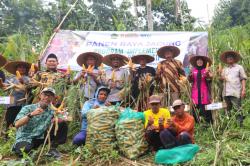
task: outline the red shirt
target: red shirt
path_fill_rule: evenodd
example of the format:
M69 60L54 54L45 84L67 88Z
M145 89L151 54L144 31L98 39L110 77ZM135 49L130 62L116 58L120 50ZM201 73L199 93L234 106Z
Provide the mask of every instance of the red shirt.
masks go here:
M181 118L176 117L178 116L173 116L172 118L174 125L175 123L175 128L178 135L182 132L186 131L187 132L190 134L193 144L194 142L194 126L195 122L193 116L192 116L189 114L185 112L183 117Z

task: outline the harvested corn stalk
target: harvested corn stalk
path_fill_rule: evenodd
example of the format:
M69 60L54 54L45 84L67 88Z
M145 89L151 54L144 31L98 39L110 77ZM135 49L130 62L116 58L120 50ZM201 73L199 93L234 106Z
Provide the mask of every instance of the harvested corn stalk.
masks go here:
M101 107L97 109L93 109L88 112L87 115L87 123L88 121L87 131L86 146L92 151L99 152L96 150L108 151L113 149L115 145L113 144L116 140L115 135L115 124L118 118L119 114L119 112L115 106L111 106L113 107Z

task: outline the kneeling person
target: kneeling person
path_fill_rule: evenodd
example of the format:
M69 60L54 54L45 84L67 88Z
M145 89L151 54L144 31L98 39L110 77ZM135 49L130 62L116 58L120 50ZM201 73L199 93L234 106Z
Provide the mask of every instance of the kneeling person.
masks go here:
M151 145L153 149L153 150L157 150L163 147L163 145L164 145L160 136L162 131L164 130L164 125L170 117L170 113L168 109L162 108L160 108L161 102L161 97L157 95L151 95L149 99L149 103L151 107L151 109L147 110L144 112L145 118L145 125L146 131L145 135L147 140L150 146Z
M167 121L167 125L166 123L165 126L166 129L161 132L160 137L163 143L164 147L164 148L168 149L169 148L173 148L173 147L182 145L194 143L194 117L189 114L185 112L184 113L185 105L180 99L174 101L172 106L175 112L175 114L171 119Z
M40 101L35 104L28 105L22 108L15 120L14 125L17 129L16 136L16 141L12 149L17 155L22 156L22 150L23 148L25 153L29 153L33 149L37 148L44 143L45 139L46 132L50 125L54 116L54 111L51 110L49 106L52 101L54 100L55 96L55 90L51 88L46 88L41 91L40 97ZM66 142L67 134L67 128L59 123L59 127L56 136L54 136L54 132L55 131L51 130L50 134L52 142L52 147L49 152L49 155L57 158L60 157L60 153L55 149L57 145L62 144Z
M98 88L95 95L95 98L89 100L85 102L81 111L82 117L82 127L80 132L75 136L73 140L73 144L80 146L81 145L85 144L86 137L87 131L87 116L86 116L88 112L92 109L99 108L97 107L104 106L108 106L112 105L110 103L106 101L108 96L110 92L110 89L106 87L102 86Z

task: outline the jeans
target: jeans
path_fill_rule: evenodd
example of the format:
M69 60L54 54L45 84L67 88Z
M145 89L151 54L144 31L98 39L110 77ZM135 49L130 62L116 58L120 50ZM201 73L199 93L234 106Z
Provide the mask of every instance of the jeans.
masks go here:
M83 130L79 132L73 139L73 144L78 146L83 145L85 144L86 136L86 130Z

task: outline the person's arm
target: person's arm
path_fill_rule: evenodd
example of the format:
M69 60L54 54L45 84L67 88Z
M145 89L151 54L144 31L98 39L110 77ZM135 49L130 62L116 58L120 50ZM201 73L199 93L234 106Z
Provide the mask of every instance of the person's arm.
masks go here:
M178 69L178 74L181 75L186 76L185 73L185 69L184 71L183 65L179 60L178 62L178 66L179 64Z
M243 67L241 65L240 67L240 76L242 89L241 90L241 97L244 98L246 94L246 82L247 76L245 72Z
M86 116L87 112L92 108L92 105L89 100L85 102L81 111L82 117L85 116Z
M74 85L75 84L79 82L78 81L82 78L84 78L85 72L81 71L82 72L78 72L73 80Z
M20 112L17 117L15 122L13 123L16 125L13 125L17 128L18 128L25 125L26 124L27 124L32 117L40 114L44 112L45 111L41 108L37 108L33 111L31 113L29 109L28 111L28 109L24 107Z

